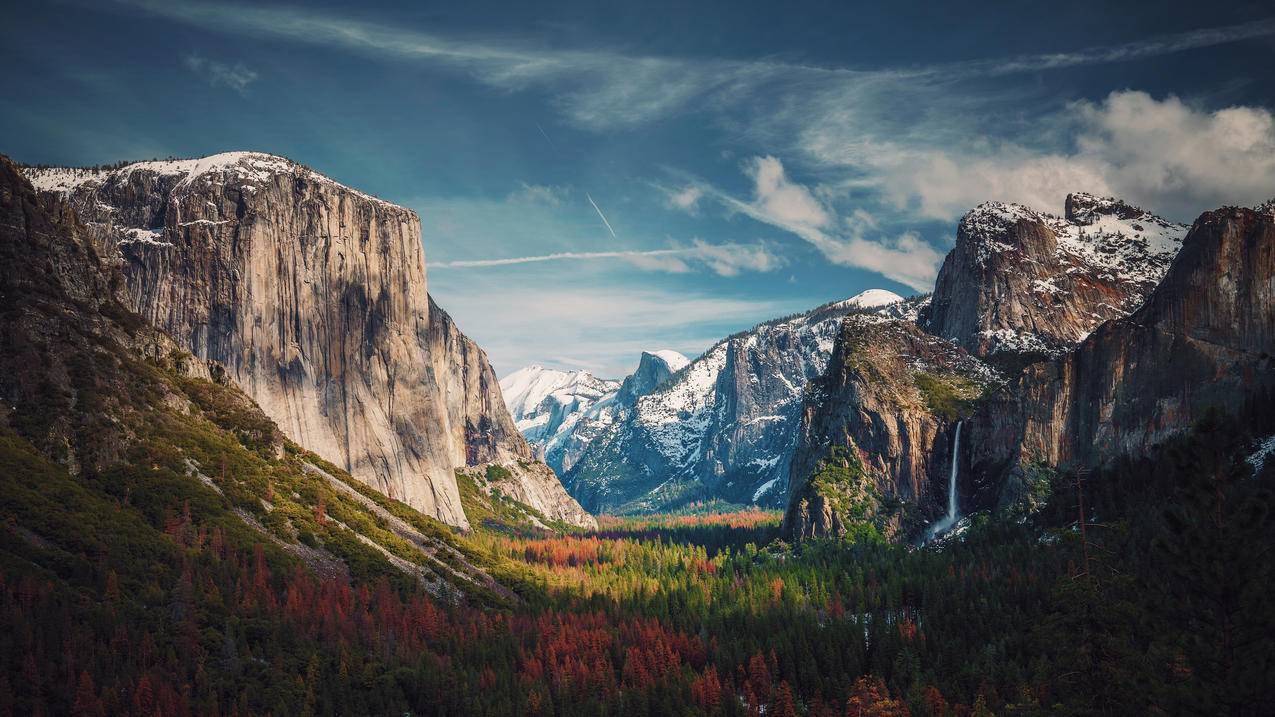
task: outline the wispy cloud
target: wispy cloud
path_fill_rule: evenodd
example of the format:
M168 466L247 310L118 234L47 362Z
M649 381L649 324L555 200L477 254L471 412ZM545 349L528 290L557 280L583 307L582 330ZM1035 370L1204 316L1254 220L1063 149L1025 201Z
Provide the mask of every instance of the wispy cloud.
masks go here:
M557 207L561 206L571 191L566 187L532 184L521 182L519 188L507 196L507 201L518 203L539 204L551 207Z
M581 261L619 259L645 270L683 273L691 271L694 265L700 265L721 276L734 276L744 272L768 272L783 266L784 261L762 245L714 244L695 239L691 246L650 250L586 252L561 252L531 256L438 262L430 262L429 269L456 269L497 267L563 261Z
M896 88L941 85L965 79L1139 60L1183 51L1275 35L1275 19L1146 38L1128 43L1061 52L903 68L867 69L827 67L774 61L739 61L630 56L599 50L546 50L505 42L457 41L437 35L294 7L262 7L182 0L120 0L123 4L175 20L211 29L334 47L354 52L438 63L469 72L487 84L507 89L552 85L566 116L584 126L599 127L633 125L693 107L718 106L744 100L766 88L779 98L793 93L835 95L884 83Z
M644 251L567 252L562 252L533 256L472 260L461 260L446 262L431 262L429 266L434 269L492 267L569 260L626 259L686 255L693 250L682 248L680 249L664 249Z
M246 93L247 87L258 79L258 73L239 62L229 64L205 58L197 54L192 53L183 57L182 62L186 68L205 79L212 86L222 86L230 89L242 95Z
M510 285L505 276L466 275L462 283L435 283L431 291L471 338L484 346L501 376L530 363L546 363L564 355L564 347L576 347L560 363L588 364L604 376L621 377L634 368L642 350L668 347L694 357L724 336L770 318L809 308L809 301L780 301L719 296L654 287L571 285L545 286L532 293Z
M705 183L697 185L707 194L718 200L728 209L793 234L809 243L834 264L867 269L917 290L925 290L931 287L943 254L914 233L907 232L891 237L881 235L871 215L860 209L841 221L836 213L805 186L790 180L780 160L773 157L759 157L746 163L745 168L754 180L754 198L750 201L741 200Z

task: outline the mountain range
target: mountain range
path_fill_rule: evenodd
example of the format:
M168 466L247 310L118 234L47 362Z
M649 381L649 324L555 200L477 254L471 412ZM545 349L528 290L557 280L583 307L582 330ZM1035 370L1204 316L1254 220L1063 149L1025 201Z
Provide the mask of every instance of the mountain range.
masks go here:
M840 320L853 313L879 310L908 311L902 297L884 290L870 290L847 300L830 303L806 313L769 321L719 342L691 362L670 351L643 352L637 370L608 395L587 406L576 425L569 418L556 424L569 428L551 438L542 438L539 425L526 428L529 439L545 447L547 460L558 469L569 492L593 512L663 510L712 501L779 506L784 502L791 452L805 386L824 370ZM502 382L508 401L527 394L519 387L545 372L534 367L513 373ZM551 397L536 415L547 416L567 403ZM510 406L515 415L528 415L517 401Z
M1067 197L1065 218L1056 218L1013 205L985 204L971 211L961 222L956 245L943 264L933 296L914 322L878 319L845 321L826 374L806 397L787 506L786 529L797 539L845 534L866 520L889 537L916 538L942 516L982 511L1024 516L1037 508L1054 472L1099 469L1121 459L1151 456L1165 440L1184 433L1213 410L1240 417L1259 437L1275 433L1275 419L1268 408L1275 386L1275 341L1275 219L1271 202L1254 209L1227 207L1202 214L1190 228L1166 222L1121 201L1076 194Z
M90 169L21 168L44 212L71 227L77 243L103 263L102 280L128 321L157 336L130 349L150 357L161 344L184 369L239 391L283 436L384 495L459 528L469 527L461 483L494 500L514 500L536 522L594 526L593 512L639 513L752 504L785 510L786 531L798 540L840 534L865 521L891 539L915 539L942 518L983 510L1029 510L1039 471L1097 467L1119 455L1144 455L1213 408L1255 417L1273 388L1271 207L1218 209L1187 227L1113 198L1077 193L1067 196L1062 216L991 201L966 213L931 294L908 298L877 289L764 323L721 340L692 360L670 349L642 352L635 371L620 381L533 365L497 380L484 353L429 296L419 219L410 210L379 200L278 156L237 151L199 159L142 162ZM127 452L127 436L114 449L54 420L27 438L72 473L103 470ZM29 386L65 386L69 372L48 374L43 359L16 368L5 398L20 417L38 406Z
M867 519L888 538L915 539L951 511L1031 510L1042 466L1062 470L1099 466L1122 455L1147 455L1162 441L1189 428L1210 407L1251 416L1272 387L1271 205L1206 213L1191 226L1175 223L1118 199L1074 192L1066 197L1062 216L1001 202L982 203L964 216L931 294L906 299L881 289L759 325L719 342L681 368L650 372L655 355L645 353L637 373L659 377L630 402L619 402L620 382L533 367L513 373L502 384L520 428L558 470L568 491L589 511L628 513L686 509L715 504L748 504L785 509L788 534L799 539L841 534Z

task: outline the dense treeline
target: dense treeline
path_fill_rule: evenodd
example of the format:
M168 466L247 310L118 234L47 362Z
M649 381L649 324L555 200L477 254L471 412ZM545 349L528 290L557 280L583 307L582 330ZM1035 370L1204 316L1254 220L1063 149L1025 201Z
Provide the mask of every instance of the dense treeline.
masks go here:
M511 608L439 602L409 582L386 577L320 578L276 549L180 503L139 512L90 482L71 479L10 434L3 435L5 529L0 534L0 714L719 714L816 715L1101 714L1267 714L1275 712L1271 635L1275 634L1275 609L1264 594L1271 577L1272 466L1255 477L1242 429L1212 418L1150 460L1121 462L1099 475L1053 475L1044 509L1022 523L986 515L945 546L920 550L887 544L865 532L857 542L788 546L776 538L777 514L759 512L604 522L597 532L557 535L525 531L476 533L467 548L497 564L521 564L522 600ZM39 536L76 527L82 536L50 545Z

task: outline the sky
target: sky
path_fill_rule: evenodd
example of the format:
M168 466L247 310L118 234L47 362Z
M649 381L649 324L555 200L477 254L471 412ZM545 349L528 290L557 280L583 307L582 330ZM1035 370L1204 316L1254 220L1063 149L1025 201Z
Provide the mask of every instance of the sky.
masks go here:
M253 149L290 157L349 185L413 209L421 216L430 293L486 351L500 376L532 363L620 378L634 368L642 350L672 348L694 357L718 339L762 321L881 287L905 295L929 291L963 214L983 201L1014 201L1059 214L1070 190L1116 196L1185 223L1223 204L1254 205L1275 196L1275 10L1268 2L891 2L561 2L305 2L0 0L0 59L9 70L0 115L0 151L21 162L72 165Z

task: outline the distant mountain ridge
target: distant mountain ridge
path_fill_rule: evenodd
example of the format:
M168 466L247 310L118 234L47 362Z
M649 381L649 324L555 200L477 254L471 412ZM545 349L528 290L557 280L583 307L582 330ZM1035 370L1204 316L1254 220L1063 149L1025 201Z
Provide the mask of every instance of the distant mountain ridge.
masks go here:
M591 442L563 477L564 486L591 511L645 511L678 508L694 502L719 500L739 504L782 505L805 385L821 373L830 354L841 319L853 313L888 310L904 305L903 297L875 289L844 301L832 302L805 313L770 321L722 340L668 378L608 424Z
M688 363L686 357L672 350L658 350L642 353L637 370L622 381L599 379L586 371L566 371L530 366L514 372L501 381L502 392L518 427L551 467L561 475L570 470L591 441L643 395L653 390Z

